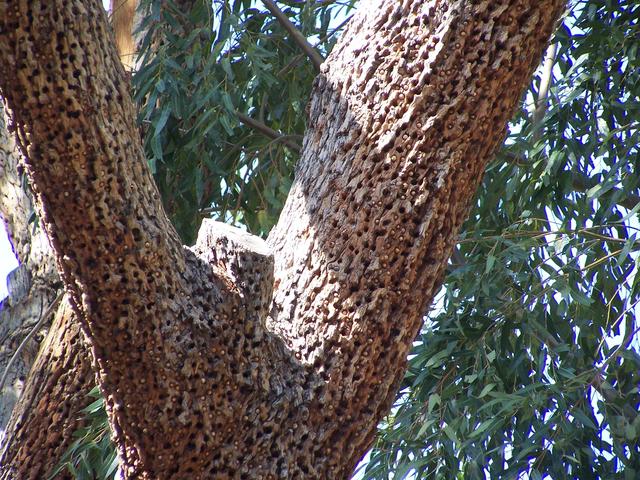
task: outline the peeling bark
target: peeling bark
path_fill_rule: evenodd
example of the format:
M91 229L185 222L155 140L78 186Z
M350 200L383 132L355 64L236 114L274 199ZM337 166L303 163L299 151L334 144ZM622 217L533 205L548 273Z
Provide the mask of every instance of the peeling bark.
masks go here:
M389 407L404 371L406 355L440 280L455 237L487 162L504 137L506 124L564 6L561 0L404 1L387 3L359 12L322 68L311 97L309 126L296 179L280 220L266 246L227 229L205 224L194 249L183 248L166 216L146 164L134 124L134 111L99 1L37 3L17 0L0 4L0 90L7 100L42 218L79 323L88 340L126 478L345 478L373 440L377 422Z
M134 69L137 55L137 46L134 37L134 31L138 29L138 25L133 25L140 20L135 14L138 6L138 0L111 0L110 4L111 22L114 32L116 48L125 70L130 71Z

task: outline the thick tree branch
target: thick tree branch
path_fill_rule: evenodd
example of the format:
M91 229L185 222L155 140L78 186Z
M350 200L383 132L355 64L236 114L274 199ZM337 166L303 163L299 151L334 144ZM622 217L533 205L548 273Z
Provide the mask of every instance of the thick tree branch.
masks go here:
M201 252L210 264L215 264L224 259L226 266L226 272L229 276L231 281L242 291L243 303L247 309L257 313L257 317L262 321L266 318L267 311L271 301L273 285L273 257L269 248L263 240L237 228L209 219L203 219L196 244L195 250Z
M6 229L15 254L21 265L8 276L7 283L9 296L0 303L0 371L9 370L4 389L0 398L0 443L2 443L6 427L15 405L25 388L24 380L28 375L38 351L38 343L35 339L28 343L19 356L14 357L13 353L29 330L26 326L35 324L40 317L42 306L51 302L61 284L55 266L52 249L43 231L31 222L34 213L30 192L21 173L23 160L14 140L7 128L7 120L4 107L0 104L0 216ZM10 370L7 362L13 362Z
M182 475L205 467L202 458L212 462L214 450L224 444L223 436L214 438L202 432L221 432L242 416L247 405L271 404L294 394L284 392L280 369L289 369L288 379L295 379L285 353L260 327L259 312L247 310L242 304L242 290L231 281L224 255L216 255L216 264L210 264L207 252L198 252L204 260L183 249L162 208L159 195L146 164L125 77L101 3L97 0L36 4L28 1L0 2L0 90L6 99L44 225L56 252L59 270L71 294L71 301L90 345L127 477ZM201 415L198 428L185 420L186 411L214 412ZM183 452L182 462L175 462L169 452Z
M322 57L314 48L291 22L288 18L278 7L273 0L262 0L267 9L275 16L278 21L289 33L296 44L302 49L312 62L317 71L319 71L321 64L325 61Z
M308 423L310 431L329 429L333 445L327 461L341 467L326 478L344 478L372 440L377 419L388 409L403 371L404 362L427 307L439 287L455 238L486 165L505 136L505 126L549 38L555 21L564 6L564 1L513 1L380 3L357 14L323 66L310 101L309 125L294 183L279 222L269 237L276 259L276 279L281 280L274 293L273 316L268 325L280 334L304 365L314 366L326 383ZM340 429L328 426L325 411L335 412Z

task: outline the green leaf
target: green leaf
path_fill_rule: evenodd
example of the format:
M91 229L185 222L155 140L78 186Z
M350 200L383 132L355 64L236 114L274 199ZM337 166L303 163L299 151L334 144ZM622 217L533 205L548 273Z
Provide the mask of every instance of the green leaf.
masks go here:
M430 414L432 412L436 405L440 405L441 403L441 399L439 394L435 393L429 396L429 398L427 412Z
M485 396L496 387L495 383L491 383L486 385L485 385L482 390L478 396L478 398L482 398Z
M457 439L455 431L453 430L451 426L447 425L443 426L443 430L446 436L453 442L457 442Z
M490 254L487 256L485 272L487 275L492 269L494 265L496 258L496 257Z
M155 129L155 134L157 137L161 133L165 126L171 112L169 108L164 108L161 112L160 116L158 117L157 121L152 122L152 126L153 124Z

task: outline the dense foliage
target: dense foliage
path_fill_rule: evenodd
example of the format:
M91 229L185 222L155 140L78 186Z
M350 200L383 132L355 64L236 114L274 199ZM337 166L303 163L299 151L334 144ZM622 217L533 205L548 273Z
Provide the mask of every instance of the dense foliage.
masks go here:
M297 160L305 125L305 107L316 71L311 63L279 22L263 7L258 9L251 0L215 1L213 12L205 1L197 0L190 12L185 12L172 2L145 1L141 3L146 12L140 29L145 32L141 50L142 66L133 77L135 99L140 106L140 122L144 131L145 147L168 213L187 244L193 243L201 217L208 216L223 220L241 222L256 234L266 234L274 224L291 185L293 168ZM338 17L346 19L353 0L333 2L282 2L291 5L284 11L323 56L331 49L342 26L331 21ZM242 122L247 116L254 126ZM264 133L265 129L273 130L272 136Z
M379 438L358 475L367 478L509 478L632 478L640 476L640 362L636 305L640 300L637 278L639 187L640 8L634 0L574 0L553 40L558 50L550 78L542 68L523 98L502 151L488 169L470 217L463 230L442 295L430 315L410 357L410 367L393 411L381 425ZM306 100L317 71L273 15L250 0L215 0L212 8L197 0L189 13L169 2L146 1L141 66L132 78L147 153L167 209L186 243L191 242L204 215L238 223L263 236L273 225L287 193L304 130ZM330 50L355 1L290 1L278 5L323 56ZM548 96L540 93L547 79L552 81ZM110 468L111 456L101 457Z

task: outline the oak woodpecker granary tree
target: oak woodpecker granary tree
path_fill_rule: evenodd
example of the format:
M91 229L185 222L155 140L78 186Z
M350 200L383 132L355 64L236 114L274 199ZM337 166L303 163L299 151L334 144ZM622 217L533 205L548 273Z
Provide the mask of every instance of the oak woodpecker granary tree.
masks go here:
M404 371L406 356L441 278L457 232L485 166L504 137L505 126L565 4L559 0L393 1L360 10L321 69L310 98L308 125L296 178L279 222L266 242L216 222L204 221L195 247L183 247L165 214L142 151L127 83L100 2L63 0L43 2L0 1L0 88L36 199L38 214L53 246L77 325L82 330L50 359L56 362L86 341L98 383L104 395L125 478L346 478L373 440L376 424L388 409ZM14 440L2 455L2 478L38 478L26 466L34 446ZM13 424L12 439L26 439L38 423L27 407ZM55 380L46 389L54 422L69 414L63 399L51 395ZM69 389L79 361L69 364ZM54 448L55 439L48 438L41 449ZM34 469L51 468L41 462Z

